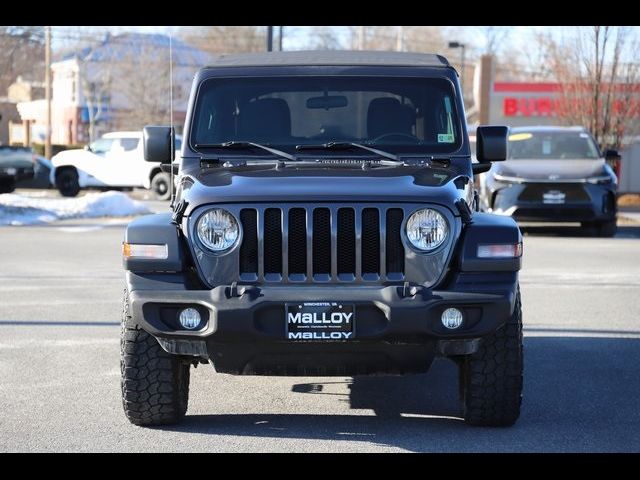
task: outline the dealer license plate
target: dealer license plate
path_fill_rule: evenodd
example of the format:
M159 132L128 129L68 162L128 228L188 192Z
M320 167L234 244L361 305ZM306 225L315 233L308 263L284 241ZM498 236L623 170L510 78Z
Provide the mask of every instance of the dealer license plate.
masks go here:
M344 341L353 339L355 331L354 325L355 319L355 308L353 304L346 304L338 302L303 302L286 304L286 336L288 340L313 341Z

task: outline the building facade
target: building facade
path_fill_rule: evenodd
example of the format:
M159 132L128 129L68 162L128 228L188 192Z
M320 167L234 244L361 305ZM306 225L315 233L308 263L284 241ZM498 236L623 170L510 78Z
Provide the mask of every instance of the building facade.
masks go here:
M120 35L107 35L99 45L69 54L52 64L52 143L64 145L84 144L110 130L139 130L147 123L168 123L170 115L171 93L173 94L173 110L174 124L180 129L186 113L186 104L192 79L197 69L208 64L210 54L177 40L170 41L168 36L156 34L127 33ZM27 141L34 143L45 143L47 106L45 100L18 101L17 108L22 121L11 126L12 142Z

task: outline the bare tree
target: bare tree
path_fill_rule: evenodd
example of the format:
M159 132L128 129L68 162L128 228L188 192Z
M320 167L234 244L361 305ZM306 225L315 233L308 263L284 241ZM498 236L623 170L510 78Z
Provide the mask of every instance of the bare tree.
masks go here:
M87 110L89 142L93 142L96 138L97 134L97 125L105 120L109 112L109 106L111 98L111 93L113 85L112 78L112 73L113 67L111 62L103 60L101 61L93 58L95 50L92 50L89 54L83 57L78 57L80 85L85 104Z
M114 82L114 87L129 108L117 119L116 128L121 129L141 129L144 125L156 123L163 124L169 124L170 108L170 60L168 50L159 52L151 45L144 45L132 52L128 52L119 59L117 67L118 75ZM173 93L175 103L183 101L180 88L175 88Z
M551 70L556 80L560 85L560 97L557 107L557 115L564 124L577 124L587 126L601 146L619 148L625 135L635 133L638 127L634 119L638 114L638 103L634 89L639 79L638 64L634 61L624 62L625 57L635 61L633 53L637 51L638 45L637 39L632 38L628 29L622 27L594 26L587 29L579 29L573 39L559 42L548 39L547 49Z
M345 48L340 37L340 33L335 27L321 26L313 26L310 30L305 48L313 50L337 50Z
M42 80L44 76L44 34L43 27L27 26L0 26L0 96L4 96L9 85L20 75L32 80Z
M190 26L181 28L177 35L187 42L203 50L213 53L222 53L253 52L264 51L266 46L266 31L265 27L257 26Z
M484 47L482 50L481 54L488 54L495 55L503 53L503 48L511 33L511 27L501 26L483 26L475 28L484 40Z

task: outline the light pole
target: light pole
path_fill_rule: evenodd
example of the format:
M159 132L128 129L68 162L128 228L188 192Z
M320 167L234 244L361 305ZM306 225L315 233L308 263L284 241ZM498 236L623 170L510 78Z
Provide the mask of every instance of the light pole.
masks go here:
M273 26L267 26L267 51L272 53L273 49Z
M461 72L460 76L461 80L461 87L463 94L464 99L464 83L465 61L465 44L461 43L457 41L453 41L448 43L448 47L452 49L461 48Z
M45 29L45 90L46 104L46 121L45 144L45 158L50 159L52 155L52 144L51 140L52 134L52 109L51 74L51 26L46 26Z

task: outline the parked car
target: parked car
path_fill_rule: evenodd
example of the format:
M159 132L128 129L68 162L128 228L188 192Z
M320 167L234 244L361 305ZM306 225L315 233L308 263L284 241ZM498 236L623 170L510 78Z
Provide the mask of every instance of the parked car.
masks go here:
M514 219L474 211L473 172L506 158L508 127L488 126L477 128L479 166L471 164L459 75L443 56L411 53L324 51L224 55L196 74L189 103L178 186L172 212L141 217L128 224L122 248L126 283L121 332L121 385L125 416L136 425L153 425L179 422L188 408L190 366L211 363L217 372L240 375L364 375L424 373L437 355L452 359L460 369L461 413L468 425L512 426L520 412L523 366L521 303L518 282L522 251L522 236ZM171 127L145 127L146 160L168 164L172 156Z
M50 180L51 172L53 168L53 164L50 160L43 156L35 154L34 157L34 174L33 178L27 179L23 179L16 183L16 188L25 189L47 189L55 187Z
M158 199L165 200L170 196L170 174L162 170L159 163L144 162L141 132L113 132L106 134L83 149L67 150L59 153L52 158L54 168L49 178L63 196L76 196L82 188L120 188L143 187L152 190ZM181 148L181 139L178 135L175 140L176 159Z
M612 149L602 153L588 130L582 127L542 127L519 127L510 129L508 157L507 161L494 164L489 172L484 175L480 182L481 207L485 210L496 214L511 216L520 221L533 222L576 222L601 236L613 236L616 232L616 201L617 177L606 161L619 159L618 153Z
M16 184L22 180L33 178L34 172L35 155L32 149L28 147L0 145L0 193L10 193L16 188Z

